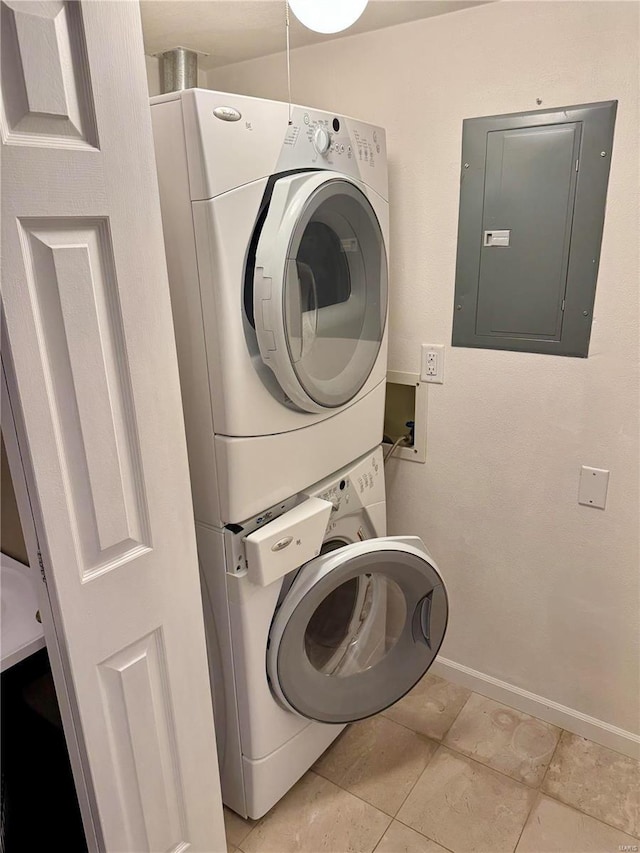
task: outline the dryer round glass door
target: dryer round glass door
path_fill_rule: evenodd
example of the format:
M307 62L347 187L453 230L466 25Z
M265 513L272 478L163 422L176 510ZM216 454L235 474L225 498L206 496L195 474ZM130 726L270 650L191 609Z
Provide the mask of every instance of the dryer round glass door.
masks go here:
M329 723L344 723L364 718L387 708L407 693L420 679L432 663L444 637L448 611L447 597L441 578L419 539L388 537L357 543L318 557L301 569L274 618L271 631L267 662L271 686L285 706L308 718Z
M270 366L283 390L296 405L309 411L338 407L353 399L366 382L376 361L382 342L387 310L387 261L382 231L372 204L355 184L345 179L313 175L296 175L277 180L256 254L256 274L254 280L254 313L257 335L263 360Z

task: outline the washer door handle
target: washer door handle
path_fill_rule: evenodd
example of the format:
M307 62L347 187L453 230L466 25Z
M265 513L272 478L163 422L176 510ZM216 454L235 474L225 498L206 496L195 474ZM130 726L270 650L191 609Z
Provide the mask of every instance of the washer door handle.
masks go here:
M433 589L419 601L416 610L417 620L419 624L420 632L420 639L424 641L429 648L431 648L430 632L431 616Z

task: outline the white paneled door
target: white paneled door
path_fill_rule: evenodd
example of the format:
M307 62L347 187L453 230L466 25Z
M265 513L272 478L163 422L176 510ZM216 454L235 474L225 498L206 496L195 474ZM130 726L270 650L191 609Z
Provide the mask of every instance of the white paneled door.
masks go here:
M2 1L2 241L3 357L11 416L16 426L13 470L20 461L25 477L34 532L29 558L43 564L48 637L55 637L62 666L53 668L58 694L69 698L66 729L90 849L132 853L147 851L223 851L225 846L184 433L156 179L138 2L22 2Z

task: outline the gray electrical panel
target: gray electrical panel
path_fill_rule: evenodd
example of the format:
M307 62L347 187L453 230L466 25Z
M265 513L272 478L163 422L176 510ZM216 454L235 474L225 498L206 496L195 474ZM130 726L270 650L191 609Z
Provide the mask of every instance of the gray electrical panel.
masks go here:
M452 344L456 346L514 350L587 357L589 344L617 101L465 120L463 126L461 185L455 296Z

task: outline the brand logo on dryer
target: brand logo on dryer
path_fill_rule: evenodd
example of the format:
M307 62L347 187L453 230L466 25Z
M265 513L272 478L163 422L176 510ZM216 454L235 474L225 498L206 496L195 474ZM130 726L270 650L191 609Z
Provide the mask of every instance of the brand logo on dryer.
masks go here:
M213 114L215 117L224 121L237 121L241 119L242 115L236 108L229 106L220 106L213 109Z

